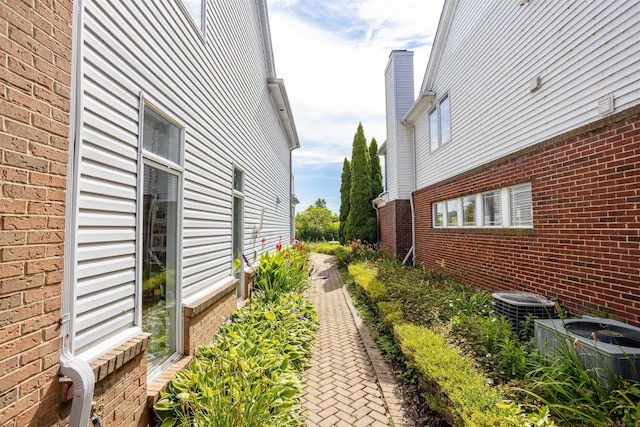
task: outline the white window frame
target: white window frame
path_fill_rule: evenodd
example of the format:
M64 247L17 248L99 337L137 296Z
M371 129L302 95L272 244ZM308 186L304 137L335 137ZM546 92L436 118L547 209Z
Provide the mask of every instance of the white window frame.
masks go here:
M142 330L142 296L141 292L143 279L142 271L143 253L143 225L144 170L145 164L178 177L177 235L176 240L177 249L176 260L176 338L176 352L159 366L153 368L147 375L147 384L151 383L172 364L181 358L184 353L183 336L184 338L182 304L182 256L181 251L183 239L184 170L185 136L185 127L165 113L141 91L139 106L138 164L136 224L136 288L135 307L136 313L135 317L137 326ZM146 106L180 129L179 163L175 163L163 157L145 150L143 146L144 142L144 116Z
M461 220L460 209L460 199L454 199L445 201L445 218L444 222L446 227L460 227L461 223L460 218ZM456 219L455 223L449 223L449 216L450 208L455 209L456 215Z
M451 115L451 102L449 93L445 93L435 104L435 105L429 112L429 144L430 152L434 152L443 146L451 142L452 138ZM443 127L442 106L443 102L448 102L448 140L443 139L442 131ZM435 117L435 123L437 127L435 134L432 128L432 117ZM434 134L437 141L433 140Z
M234 269L235 255L233 249L235 245L234 238L235 204L236 199L241 199L243 204L243 210L241 220L243 229L241 241L239 243L239 247L241 254L244 254L244 245L245 235L244 231L246 206L245 205L246 175L246 169L241 166L238 163L232 162L232 184L231 182L232 193L231 203L232 209L232 220L231 241L232 245L231 250L231 276L235 275ZM235 188L235 175L236 171L240 172L242 177L242 187L240 191ZM240 280L239 289L244 289L244 274L240 274ZM240 261L240 268L243 273L245 269L245 263L242 258ZM238 291L238 298L239 301L247 297L247 295L242 295L242 291Z
M206 0L199 0L200 4L200 22L196 22L196 17L192 13L190 7L187 5L185 0L179 0L180 5L188 16L190 20L194 27L198 29L198 33L204 38L206 34L206 13L207 11Z
M432 203L432 228L489 228L498 229L502 228L517 229L533 229L533 201L531 201L531 224L520 225L520 224L514 225L513 217L511 219L511 192L515 189L528 188L531 196L532 188L531 183L528 182L487 191L480 193L461 196L457 198L439 201ZM483 195L489 193L498 193L500 198L500 203L501 225L487 225L484 221L484 210ZM471 198L475 198L475 225L466 225L464 222L464 201ZM448 211L448 206L453 203L457 204L457 224L449 224ZM438 225L436 219L436 206L441 206L443 213L443 220L441 225Z

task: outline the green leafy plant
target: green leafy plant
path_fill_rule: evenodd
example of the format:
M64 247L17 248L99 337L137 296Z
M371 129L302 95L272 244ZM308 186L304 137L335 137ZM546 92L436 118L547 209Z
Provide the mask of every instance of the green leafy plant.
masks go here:
M353 277L359 291L363 292L371 302L375 303L384 299L386 295L384 284L376 279L376 273L377 269L372 265L368 263L358 263L356 264L351 264L348 269L349 272Z
M223 327L216 337L214 345L196 348L196 357L187 369L176 374L154 407L156 413L162 421L161 427L178 426L216 426L220 427L261 426L300 426L305 424L297 411L300 405L299 396L302 388L301 371L308 359L313 342L314 333L318 326L317 317L313 306L300 293L285 293L272 301L260 297L235 315L231 324Z
M254 281L254 288L261 292L267 300L272 301L276 299L281 293L296 292L301 292L308 288L308 277L311 273L307 256L309 252L302 246L292 248L287 248L277 251L272 254L266 253L261 256Z

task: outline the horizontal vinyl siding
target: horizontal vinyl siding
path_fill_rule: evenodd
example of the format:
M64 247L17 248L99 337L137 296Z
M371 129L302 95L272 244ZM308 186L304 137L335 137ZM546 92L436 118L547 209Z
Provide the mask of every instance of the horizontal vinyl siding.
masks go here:
M497 0L492 2L459 2L432 89L440 96L446 92L450 94L452 141L431 155L425 155L428 144L428 132L421 137L418 175L419 189L601 118L597 112L597 100L610 93L614 94L616 111L620 111L638 103L640 99L640 81L637 71L640 67L638 20L640 3L627 1L594 2L564 1L531 2L521 7L516 2L508 4ZM529 91L529 82L538 75L542 80L542 86L535 94Z
M397 152L396 130L398 121L395 106L395 72L394 65L391 58L386 70L385 77L386 109L386 127L387 131L385 168L386 172L386 190L389 195L389 200L395 200L398 196L398 183Z
M234 162L245 170L245 247L262 252L261 238L266 236L265 252L281 241L286 244L290 238L290 151L267 88L261 29L254 0L207 2L206 39L201 36L178 1L121 2L88 0L84 4L83 51L83 86L84 104L79 189L77 295L74 352L82 353L135 325L136 267L136 205L138 120L140 91L160 111L183 127L185 132L182 243L180 249L182 299L215 285L231 275L232 180ZM262 207L266 207L262 234L255 234Z
M414 125L416 152L416 188L423 188L426 184L429 174L429 169L420 166L427 162L430 155L429 136L429 118L428 113L419 117Z
M414 160L413 135L412 130L400 124L400 123L413 103L414 95L413 64L412 56L403 54L396 57L395 62L394 82L396 90L395 101L395 106L396 134L395 138L397 146L398 164L397 170L398 182L398 191L397 198L402 199L408 199L411 191L414 189Z

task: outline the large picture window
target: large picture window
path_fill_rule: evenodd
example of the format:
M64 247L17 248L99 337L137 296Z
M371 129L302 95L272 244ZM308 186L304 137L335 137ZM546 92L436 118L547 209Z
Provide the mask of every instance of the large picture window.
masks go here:
M180 194L182 175L181 163L182 159L182 129L149 106L143 104L142 151L142 231L141 278L142 330L151 334L151 342L147 352L147 364L150 371L158 371L179 351L180 321L178 278L178 256L180 229Z

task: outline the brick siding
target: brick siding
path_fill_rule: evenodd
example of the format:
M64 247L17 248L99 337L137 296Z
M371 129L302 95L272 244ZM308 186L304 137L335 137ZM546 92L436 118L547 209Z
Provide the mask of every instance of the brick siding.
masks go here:
M524 290L539 293L561 302L573 315L588 314L618 318L640 326L640 105L445 181L415 192L417 263L491 290ZM432 203L524 182L532 182L533 230L483 229L437 229L432 227Z
M378 214L380 238L380 242L384 251L401 259L405 257L412 245L411 208L409 200L395 200L388 203L384 206L378 209Z
M54 425L58 423L59 322L61 302L66 178L68 147L70 92L72 0L57 0L53 2L8 1L0 3L0 143L0 425Z
M236 291L238 280L234 280L226 286L196 304L184 307L184 354L193 355L196 346L203 345L210 345L213 341L213 337L223 323L230 318L232 314L237 308L238 304Z

